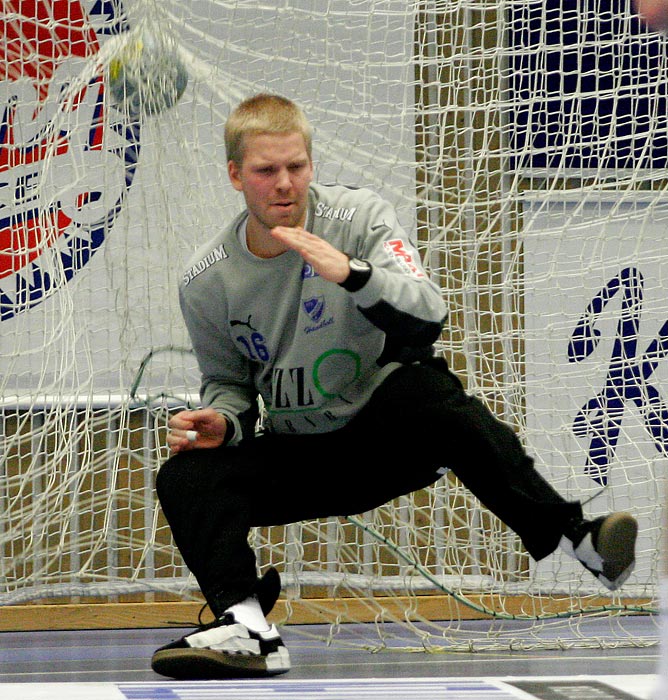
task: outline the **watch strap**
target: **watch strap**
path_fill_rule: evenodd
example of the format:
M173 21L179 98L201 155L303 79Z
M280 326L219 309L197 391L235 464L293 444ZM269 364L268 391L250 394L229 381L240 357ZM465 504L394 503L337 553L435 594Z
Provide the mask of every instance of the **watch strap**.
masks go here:
M347 291L352 292L360 290L366 284L372 273L372 269L371 265L368 261L355 258L351 258L349 262L349 274L347 278L338 285Z

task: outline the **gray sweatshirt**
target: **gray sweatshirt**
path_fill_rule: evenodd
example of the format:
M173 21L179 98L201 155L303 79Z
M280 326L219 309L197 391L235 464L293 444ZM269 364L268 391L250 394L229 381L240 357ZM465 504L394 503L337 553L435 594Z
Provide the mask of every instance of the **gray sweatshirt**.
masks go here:
M264 428L280 433L322 433L342 428L366 403L374 390L398 365L430 357L447 315L440 289L425 274L416 249L398 222L394 208L370 190L311 184L306 229L352 257L363 258L372 264L372 275L362 288L354 293L322 278L292 249L272 259L260 259L247 250L245 235L246 212L242 213L218 235L195 253L183 276L179 291L181 308L202 375L201 401L225 415L235 427L231 445L253 435L261 411Z

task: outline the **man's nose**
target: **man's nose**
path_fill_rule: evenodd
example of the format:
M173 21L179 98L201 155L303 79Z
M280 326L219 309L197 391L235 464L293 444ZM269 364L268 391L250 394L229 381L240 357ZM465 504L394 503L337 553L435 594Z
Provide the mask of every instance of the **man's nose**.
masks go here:
M289 189L291 185L290 175L287 169L281 169L277 174L276 183L276 187L281 190L285 189Z

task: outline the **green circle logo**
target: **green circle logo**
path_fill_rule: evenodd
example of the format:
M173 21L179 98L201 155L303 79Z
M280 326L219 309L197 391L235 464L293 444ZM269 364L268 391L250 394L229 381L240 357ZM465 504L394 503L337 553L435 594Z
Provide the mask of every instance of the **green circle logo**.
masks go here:
M322 354L315 362L313 366L313 381L316 388L325 398L335 398L340 394L327 391L320 379L320 372L323 364L330 365L324 375L330 377L342 378L347 374L346 369L346 365L351 365L352 375L345 383L353 382L360 376L361 366L361 360L359 355L352 351L344 349L332 349Z

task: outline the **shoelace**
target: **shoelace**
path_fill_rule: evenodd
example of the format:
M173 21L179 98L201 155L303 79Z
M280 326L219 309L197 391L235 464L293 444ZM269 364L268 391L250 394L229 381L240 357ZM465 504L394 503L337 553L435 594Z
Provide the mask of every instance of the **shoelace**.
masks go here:
M203 623L203 614L206 609L210 607L208 603L209 602L205 602L200 609L198 614L197 625L200 630L205 630L215 626L219 625L224 616L218 619L215 618L211 621L207 623Z

